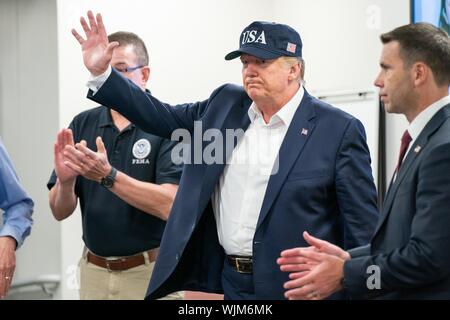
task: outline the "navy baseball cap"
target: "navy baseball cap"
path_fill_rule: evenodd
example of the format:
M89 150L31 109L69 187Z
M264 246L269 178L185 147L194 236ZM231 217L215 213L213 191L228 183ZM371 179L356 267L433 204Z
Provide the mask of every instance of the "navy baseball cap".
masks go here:
M239 49L231 52L225 56L225 60L231 60L236 58L245 53L261 59L274 59L283 56L298 57L302 57L302 42L300 36L297 31L287 25L270 22L259 21L255 21L245 28L242 33L240 39L240 44Z

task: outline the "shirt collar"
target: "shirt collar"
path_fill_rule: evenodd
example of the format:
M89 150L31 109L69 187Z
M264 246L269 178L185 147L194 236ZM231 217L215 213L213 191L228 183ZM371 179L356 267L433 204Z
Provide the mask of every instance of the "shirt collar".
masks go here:
M100 128L110 126L110 127L114 127L114 123L112 118L110 109L104 106L102 106L102 109L99 116L98 127ZM132 123L130 123L129 127L130 129L135 127L136 126Z
M98 127L100 127L113 126L113 122L110 110L109 109L109 108L103 106L99 116Z
M300 84L300 87L294 96L275 114L271 118L268 125L277 123L281 120L288 128L290 124L298 107L299 107L300 103L303 98L304 94L304 88ZM252 103L248 111L248 115L252 123L258 118L262 118L262 114L254 101Z
M420 113L410 124L408 128L408 131L412 139L415 140L419 135L426 125L437 112L445 106L450 103L450 96L446 96L429 106Z

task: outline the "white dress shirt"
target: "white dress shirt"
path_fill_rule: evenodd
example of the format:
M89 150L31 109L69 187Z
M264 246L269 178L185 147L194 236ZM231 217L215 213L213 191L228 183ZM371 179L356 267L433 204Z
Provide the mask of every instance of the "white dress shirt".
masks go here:
M250 119L250 125L238 143L226 165L212 196L213 208L217 226L219 240L227 255L236 255L251 256L253 239L257 223L270 176L278 172L278 153L286 133L294 115L304 95L304 89L301 87L290 101L271 117L270 121L266 124L259 109L253 101L248 111L248 115Z
M112 68L109 64L108 67L106 71L102 74L97 76L93 76L91 73L90 75L86 85L87 85L89 89L93 91L94 95L106 81L112 72Z
M448 104L450 104L450 96L447 96L437 101L425 109L412 121L407 129L412 139L412 140L406 153L405 156L406 157L417 138L430 120L438 111Z
M412 139L404 156L403 161L407 156L415 142L417 138L430 120L438 111L446 105L450 103L450 96L447 96L437 101L422 111L408 126L407 130L410 135ZM396 169L393 175L392 182L395 182L397 175L397 171Z

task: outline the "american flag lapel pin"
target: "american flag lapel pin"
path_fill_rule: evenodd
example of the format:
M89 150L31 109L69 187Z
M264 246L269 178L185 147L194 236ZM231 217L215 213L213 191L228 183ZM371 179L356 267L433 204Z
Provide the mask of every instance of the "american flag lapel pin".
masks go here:
M419 153L421 149L421 146L417 146L414 150L415 153Z
M301 133L301 135L303 135L307 136L308 134L308 130L304 128L302 128Z

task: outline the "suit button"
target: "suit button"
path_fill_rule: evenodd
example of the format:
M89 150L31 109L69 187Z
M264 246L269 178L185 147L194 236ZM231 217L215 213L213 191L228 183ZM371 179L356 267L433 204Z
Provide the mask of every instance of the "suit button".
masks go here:
M175 258L178 262L179 258L179 254L176 254Z

